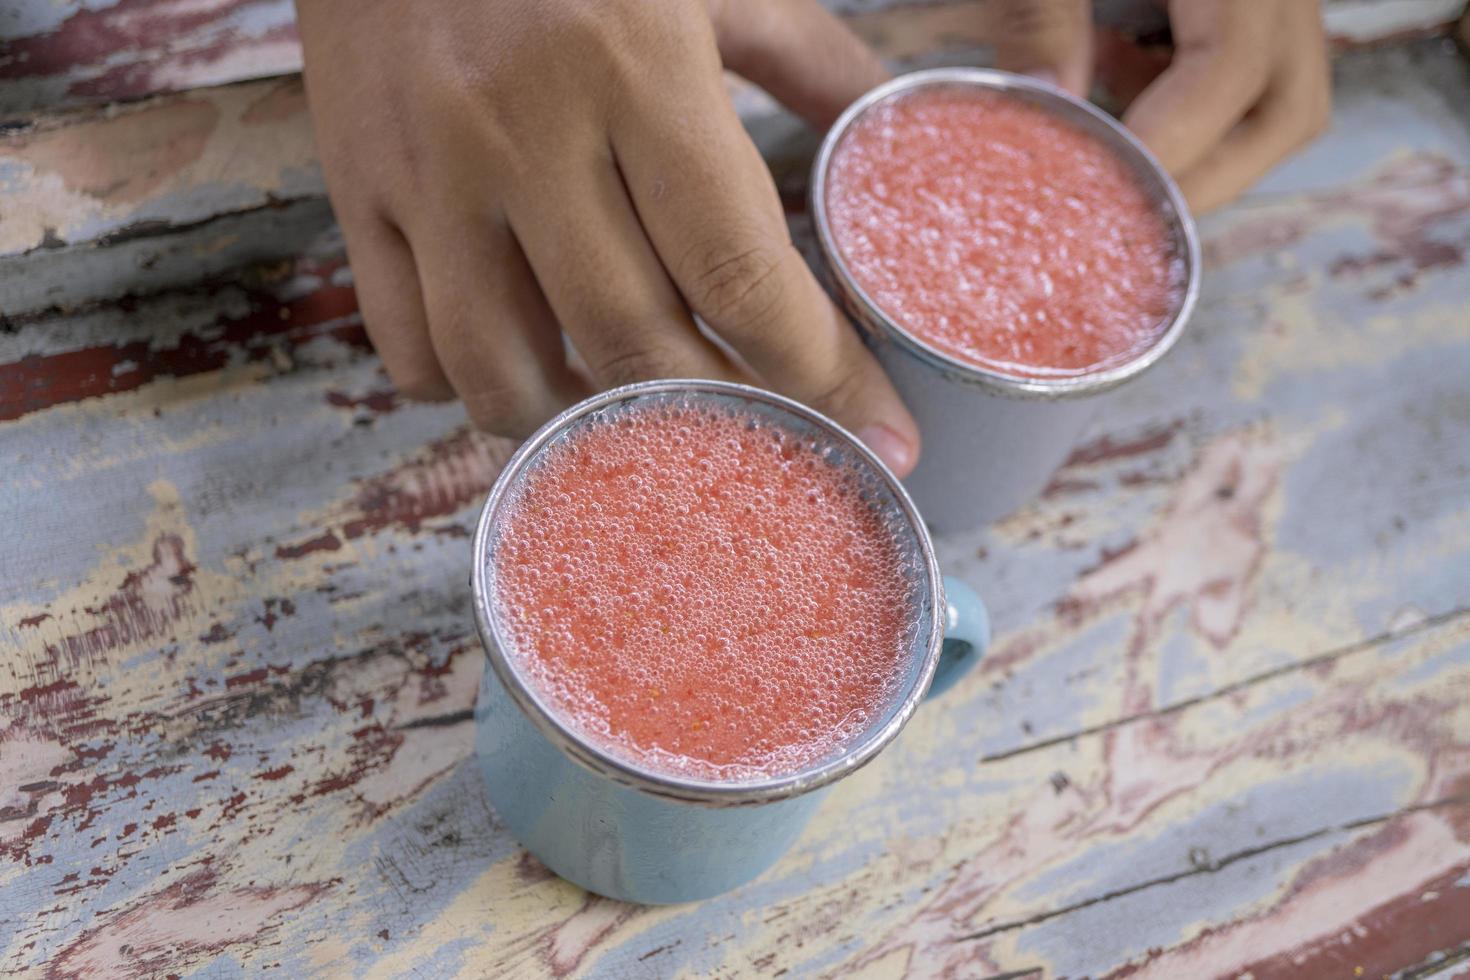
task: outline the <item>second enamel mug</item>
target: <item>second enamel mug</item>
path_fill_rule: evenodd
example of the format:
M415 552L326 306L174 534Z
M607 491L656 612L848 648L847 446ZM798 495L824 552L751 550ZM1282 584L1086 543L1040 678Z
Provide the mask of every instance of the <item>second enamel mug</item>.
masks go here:
M821 251L838 297L863 333L919 424L924 446L920 463L905 483L926 520L938 531L964 530L1003 518L1036 496L1070 452L1086 425L1104 407L1103 397L1157 363L1177 341L1194 307L1199 286L1200 255L1195 228L1179 189L1153 157L1123 126L1095 107L1043 82L996 70L953 68L908 73L875 89L853 104L827 134L812 173L810 206ZM1179 268L1179 294L1152 344L1124 362L1085 373L1058 377L1030 377L993 370L959 359L920 337L886 312L857 282L836 241L829 198L834 155L856 123L875 108L915 93L940 88L978 89L1037 106L1109 148L1124 164L1163 223L1170 251Z

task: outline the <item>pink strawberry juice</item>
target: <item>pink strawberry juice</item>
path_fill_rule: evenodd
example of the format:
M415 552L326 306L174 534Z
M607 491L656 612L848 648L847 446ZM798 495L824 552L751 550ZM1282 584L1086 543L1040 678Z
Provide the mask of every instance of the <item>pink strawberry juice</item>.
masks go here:
M875 104L854 121L831 157L825 201L835 244L852 278L880 310L914 336L960 361L1016 377L1080 376L1126 362L1151 346L1163 333L1183 294L1185 267L1172 249L1168 227L1123 159L1099 139L1035 104L1004 93L957 85L921 87Z
M896 520L874 506L877 475L824 451L822 444L771 416L678 395L673 400L636 401L584 420L546 447L525 473L504 515L495 545L495 606L517 670L563 722L602 749L657 771L698 778L745 780L797 772L843 749L894 701L912 653L917 559L907 551Z

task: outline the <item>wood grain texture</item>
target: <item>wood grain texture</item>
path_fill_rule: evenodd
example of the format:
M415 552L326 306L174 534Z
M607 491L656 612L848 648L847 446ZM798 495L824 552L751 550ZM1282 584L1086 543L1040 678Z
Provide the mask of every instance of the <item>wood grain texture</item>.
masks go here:
M274 240L264 226L313 221L321 227L323 188L315 157L310 121L299 78L245 84L116 107L83 109L51 116L0 134L0 174L4 174L0 227L0 315L12 318L52 306L74 306L126 292L149 291L198 280L203 272L270 257L259 252Z
M295 33L293 0L13 0L0 11L0 119L51 107L125 100L299 71L302 54ZM846 18L887 56L899 60L938 48L964 46L969 50L991 37L991 4L983 0L824 0L824 4ZM1445 32L1465 8L1465 0L1323 0L1329 33L1342 44L1360 44L1427 31ZM1097 5L1103 22L1125 24L1151 19L1141 0L1099 0Z
M142 294L194 282L248 262L267 262L297 255L303 238L331 232L300 78L288 77L168 95L123 105L92 105L30 117L0 130L0 320L25 319L46 310L67 310L128 294ZM983 0L958 0L948 3L845 11L854 27L901 67L977 62L994 29ZM735 101L791 194L800 194L813 138L755 89L732 82ZM131 6L100 8L121 18ZM149 16L166 16L159 4ZM0 78L0 101L8 83Z
M291 0L26 0L16 0L0 11L0 115L10 116L49 106L121 100L297 71L301 59Z
M593 898L549 875L499 828L472 760L470 712L482 662L468 607L468 532L510 445L469 431L458 408L406 405L365 343L340 245L308 217L290 229L297 257L125 299L105 298L68 312L37 305L0 331L0 515L0 953L0 972L21 976L204 974L559 976L1424 976L1470 962L1470 215L1470 79L1457 52L1435 41L1347 57L1333 132L1235 207L1203 224L1209 270L1197 320L1170 358L1108 404L1041 501L1006 523L937 542L943 565L988 597L998 642L981 669L919 715L891 750L835 790L794 852L750 887L697 906L644 910Z

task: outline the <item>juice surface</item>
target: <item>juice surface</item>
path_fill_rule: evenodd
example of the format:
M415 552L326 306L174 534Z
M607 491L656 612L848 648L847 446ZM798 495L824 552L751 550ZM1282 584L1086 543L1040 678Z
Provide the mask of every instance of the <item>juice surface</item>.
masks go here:
M540 452L508 504L494 547L495 599L500 622L522 676L570 727L615 754L662 772L716 780L748 780L800 771L852 742L894 701L913 652L920 563L892 515L873 505L879 485L875 475L826 454L813 438L768 416L685 398L628 406L582 422Z
M1005 94L956 85L921 88L874 105L852 124L831 158L825 201L835 244L851 275L878 307L912 334L958 360L1011 376L1071 377L1126 363L1158 339L1182 296L1184 268L1171 243L1167 226L1124 161L1100 140L1036 105Z

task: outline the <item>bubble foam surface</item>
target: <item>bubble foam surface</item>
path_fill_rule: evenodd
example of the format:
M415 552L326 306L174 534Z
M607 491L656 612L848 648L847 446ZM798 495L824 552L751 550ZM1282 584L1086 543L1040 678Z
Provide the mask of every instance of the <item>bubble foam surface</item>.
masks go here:
M540 451L506 501L493 540L493 598L499 624L519 673L563 722L599 748L657 771L702 779L746 781L798 772L842 750L883 718L901 693L916 648L923 569L908 529L875 472L830 450L818 437L765 415L683 396L635 401L585 418Z
M1156 342L1183 297L1186 270L1164 219L1125 160L1100 140L1037 104L997 92L958 85L923 88L896 96L868 108L850 127L831 157L825 199L835 246L854 280L884 313L915 336L963 362L1018 377L1075 377L1128 362Z

